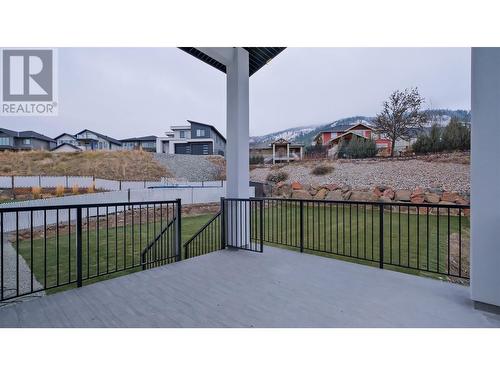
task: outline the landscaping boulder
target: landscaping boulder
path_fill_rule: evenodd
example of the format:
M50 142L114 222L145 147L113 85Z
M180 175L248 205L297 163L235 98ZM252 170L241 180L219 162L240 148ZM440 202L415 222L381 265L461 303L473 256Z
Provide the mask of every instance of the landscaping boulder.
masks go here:
M273 190L273 196L277 196L287 198L289 198L292 191L291 186L285 183L281 184L282 183L278 183Z
M297 181L295 181L291 183L292 190L302 190L303 188L301 184Z
M423 188L419 187L418 187L412 192L411 197L422 196L423 196L425 192Z
M311 196L315 196L317 194L318 190L314 187L311 186L308 190Z
M383 195L383 191L377 186L373 189L372 194L377 198L378 198L382 196Z
M377 199L379 200L377 201L384 203L392 203L392 200L390 198L383 195Z
M417 204L421 204L424 203L425 200L423 195L416 195L411 198L411 203Z
M292 195L291 197L295 199L310 199L312 198L309 192L305 190L294 190L292 191Z
M456 204L463 205L469 205L469 201L461 197L459 197L455 202Z
M402 201L409 202L411 199L411 191L407 190L396 190L395 195L395 200L398 201Z
M385 197L390 199L390 200L394 199L395 195L395 191L393 189L389 188L388 188L384 190L383 195Z
M343 194L344 201L345 200L349 200L352 194L352 191L350 190L346 191Z
M328 191L333 191L339 189L339 185L335 184L325 184L320 187L320 188L324 188L330 190Z
M322 200L325 199L325 198L329 192L329 190L325 188L321 188L316 194L314 197L314 199L318 199Z
M371 192L361 191L353 191L349 199L353 201L371 201L372 199L372 194Z
M447 191L443 192L441 199L444 201L451 202L456 202L460 197L458 193L454 192L445 192Z
M332 200L337 201L344 200L342 192L340 189L336 189L338 190L331 191L327 194L326 199L328 200Z
M425 201L432 204L436 204L439 203L440 199L440 197L439 195L435 193L430 192L425 194Z

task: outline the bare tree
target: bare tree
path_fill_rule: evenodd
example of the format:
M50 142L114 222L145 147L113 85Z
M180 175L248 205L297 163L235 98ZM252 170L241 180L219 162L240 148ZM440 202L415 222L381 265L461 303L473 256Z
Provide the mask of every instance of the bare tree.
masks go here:
M384 102L382 111L376 116L375 123L378 132L386 135L391 141L391 156L393 156L395 145L397 139L409 140L415 128L422 128L427 120L427 115L420 108L425 101L420 95L417 88L416 88L406 89L404 91L396 90L390 95L388 100Z

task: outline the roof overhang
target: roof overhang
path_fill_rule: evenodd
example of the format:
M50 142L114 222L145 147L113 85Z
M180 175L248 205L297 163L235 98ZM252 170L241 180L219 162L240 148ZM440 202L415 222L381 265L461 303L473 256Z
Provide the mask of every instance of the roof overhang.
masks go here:
M249 76L251 76L284 50L287 47L242 47L249 52ZM217 53L217 48L206 48L184 47L178 47L182 50L188 53L222 72L226 73L226 62L229 57Z

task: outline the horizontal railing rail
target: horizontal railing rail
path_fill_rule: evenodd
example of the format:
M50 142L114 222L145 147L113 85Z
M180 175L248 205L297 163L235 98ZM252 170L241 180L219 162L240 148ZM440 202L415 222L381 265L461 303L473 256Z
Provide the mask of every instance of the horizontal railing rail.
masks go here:
M109 203L0 208L0 301L6 301L37 293L46 292L59 288L81 287L83 282L107 278L114 274L133 272L140 270L143 266L143 249L155 239L174 219L175 223L175 242L160 240L164 258L152 258L148 266L180 260L180 220L176 220L181 208L180 200ZM155 256L160 256L159 250Z
M351 258L369 264L374 264L382 268L388 266L394 269L419 273L423 272L465 279L469 279L469 238L470 234L469 223L470 205L399 202L379 202L287 199L283 198L263 198L263 234L265 242L299 250L345 258Z

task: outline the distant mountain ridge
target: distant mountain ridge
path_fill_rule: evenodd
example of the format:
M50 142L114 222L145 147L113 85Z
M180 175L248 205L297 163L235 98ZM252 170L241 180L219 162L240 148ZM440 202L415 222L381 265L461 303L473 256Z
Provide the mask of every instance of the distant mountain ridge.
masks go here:
M299 143L304 143L306 146L312 144L314 138L319 132L328 130L338 125L342 125L360 122L361 121L372 124L375 117L361 116L353 116L340 119L329 123L316 125L308 125L291 128L276 132L260 136L250 136L250 144L252 147L268 145L275 140L282 138ZM453 116L464 122L470 122L470 111L464 110L435 109L425 111L431 119L426 125L430 127L434 122L441 126L446 126Z

